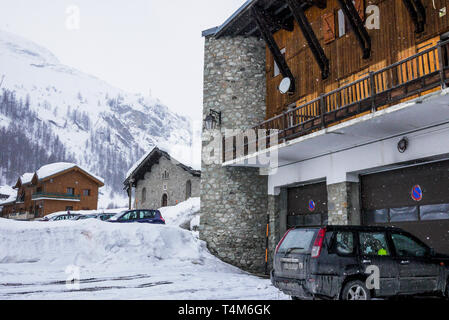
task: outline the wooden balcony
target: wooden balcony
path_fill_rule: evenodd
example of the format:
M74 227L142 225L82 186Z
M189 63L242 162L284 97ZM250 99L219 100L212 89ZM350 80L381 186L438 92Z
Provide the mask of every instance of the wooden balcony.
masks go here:
M446 87L449 82L449 41L443 41L437 45L378 71L370 73L365 77L321 96L313 100L265 121L252 128L255 132L256 140L245 140L243 151L237 152L236 144L237 137L228 137L223 139L224 146L223 151L223 162L234 160L243 156L247 156L253 154L247 150L259 151L270 147L331 126L348 119L362 114L376 111L413 98L432 90ZM270 142L275 139L276 135L271 134L269 130L277 130L277 141ZM265 137L259 137L260 130L263 130Z
M73 201L78 202L81 200L81 196L79 195L66 194L58 193L50 193L40 192L38 193L34 193L32 196L32 201L43 200L50 200L69 201Z

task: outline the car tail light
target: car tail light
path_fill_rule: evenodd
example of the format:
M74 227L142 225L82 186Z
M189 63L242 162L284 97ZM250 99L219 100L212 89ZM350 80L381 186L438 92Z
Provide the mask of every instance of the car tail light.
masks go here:
M164 222L165 222L165 219L161 216L163 215L160 215L160 219Z
M320 255L324 239L326 232L326 228L321 228L319 231L314 243L312 250L311 257L314 258L318 258Z
M294 228L290 229L285 233L285 234L276 247L275 253L277 253L279 249L279 248L286 237L290 231L294 229Z

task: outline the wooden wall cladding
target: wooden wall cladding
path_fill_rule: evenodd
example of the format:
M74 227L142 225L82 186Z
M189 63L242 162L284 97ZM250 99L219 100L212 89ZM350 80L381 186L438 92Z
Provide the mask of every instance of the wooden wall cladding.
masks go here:
M449 32L449 0L422 0L426 10L427 22L424 33L417 35L412 21L402 1L396 0L356 0L355 5L363 19L369 17L371 13L365 14L366 8L371 5L379 6L380 13L380 30L368 30L372 43L372 54L370 59L362 60L362 51L355 36L350 30L340 38L338 34L338 12L340 8L337 0L327 0L327 9L322 10L314 6L307 10L306 14L330 62L330 77L326 80L322 81L320 70L296 22L293 33L283 30L276 33L274 37L280 48L286 48L286 59L296 79L297 91L292 95L283 95L277 90L283 75L273 76L274 62L271 53L267 50L266 70L267 74L267 119L281 113L290 106L303 104L323 94L366 75L370 71L376 71L419 52L423 45L436 42L443 33ZM445 15L439 14L444 7L446 11Z

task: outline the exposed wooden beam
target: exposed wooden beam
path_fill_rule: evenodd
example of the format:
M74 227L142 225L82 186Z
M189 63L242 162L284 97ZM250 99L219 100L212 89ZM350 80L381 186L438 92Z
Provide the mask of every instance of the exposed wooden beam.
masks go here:
M247 31L246 36L250 36L252 35L260 29L256 26L257 27L255 27L248 32Z
M270 29L269 24L266 19L266 14L263 13L263 9L254 6L250 9L260 32L274 58L275 61L278 66L280 71L283 76L291 79L291 83L290 92L295 92L295 79L286 61L284 56L278 46L276 42Z
M288 5L286 4L285 4L281 6L277 9L276 10L274 13L276 15L280 13L286 9L288 9Z
M371 55L371 39L358 12L357 11L352 0L338 0L341 8L345 16L348 20L355 35L362 49L363 53L363 58L368 59Z
M238 28L234 31L232 35L235 36L242 32L244 30L252 23L251 19L248 19L244 25L240 28Z
M419 34L420 33L424 32L425 28L426 20L426 15L425 8L421 1L422 0L403 0L403 2L415 26L415 33Z
M421 0L413 0L416 9L418 13L419 20L422 25L422 28L424 32L425 25L427 21L426 15L426 11L424 6Z
M294 18L297 22L305 38L308 43L311 50L321 70L322 75L322 79L327 79L329 76L329 60L326 56L324 51L315 34L306 16L303 8L297 0L286 0Z
M276 30L283 29L291 32L294 28L294 25L292 21L288 21L287 19L282 19L276 18L277 13L271 14L268 13L270 12L266 9L262 10L259 8L259 12L263 15L265 20L269 26L271 30Z

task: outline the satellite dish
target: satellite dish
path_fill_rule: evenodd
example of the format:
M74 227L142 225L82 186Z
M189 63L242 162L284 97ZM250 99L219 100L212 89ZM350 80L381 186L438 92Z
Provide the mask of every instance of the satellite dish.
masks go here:
M279 86L279 91L282 93L280 94L285 94L289 92L291 85L291 79L288 77L284 77Z

